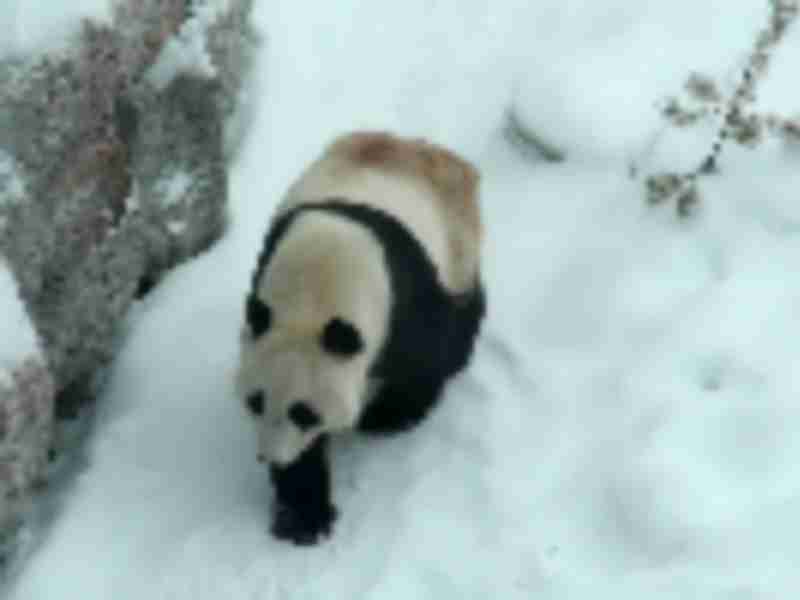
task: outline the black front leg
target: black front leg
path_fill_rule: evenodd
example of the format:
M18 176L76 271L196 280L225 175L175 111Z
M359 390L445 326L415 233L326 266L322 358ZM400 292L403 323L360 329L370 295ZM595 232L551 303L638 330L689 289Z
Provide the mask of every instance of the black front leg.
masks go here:
M276 508L272 528L273 535L280 539L291 541L299 545L308 545L315 544L320 536L329 534L338 512L331 501L330 474L326 454L327 436L322 435L294 462L285 466L271 465L271 476L276 492Z

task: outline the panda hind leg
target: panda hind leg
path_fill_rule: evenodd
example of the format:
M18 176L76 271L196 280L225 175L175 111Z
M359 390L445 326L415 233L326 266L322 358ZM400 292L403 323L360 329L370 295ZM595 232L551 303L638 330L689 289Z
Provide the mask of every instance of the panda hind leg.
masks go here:
M331 501L331 490L330 473L327 455L327 436L323 435L294 462L286 466L274 465L270 467L271 477L275 490L276 504L271 531L276 538L293 542L298 545L312 545L318 542L321 537L328 536L337 517L337 510Z
M369 405L365 409L356 427L360 432L375 434L390 434L408 431L423 421L439 401L446 380L445 376L430 376L402 382L386 382Z

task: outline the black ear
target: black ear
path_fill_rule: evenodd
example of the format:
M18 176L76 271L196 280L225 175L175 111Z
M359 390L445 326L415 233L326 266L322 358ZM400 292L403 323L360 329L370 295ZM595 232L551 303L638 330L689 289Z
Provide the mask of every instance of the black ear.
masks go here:
M301 430L305 431L315 426L320 424L322 420L318 413L305 402L299 401L292 404L288 412L289 419Z
M263 414L264 410L264 396L262 392L256 392L249 395L246 400L247 406L250 411L254 415L259 416Z
M272 317L271 308L255 296L255 294L250 294L247 299L246 306L246 320L252 331L255 338L259 337L268 331L271 325Z
M331 353L346 356L353 356L362 350L363 346L363 341L358 331L352 324L337 317L330 320L323 331L322 342L324 349Z

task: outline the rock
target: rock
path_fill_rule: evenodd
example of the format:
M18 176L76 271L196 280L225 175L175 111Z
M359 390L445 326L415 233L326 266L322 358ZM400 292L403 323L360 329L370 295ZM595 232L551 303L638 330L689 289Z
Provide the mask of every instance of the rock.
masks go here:
M44 483L53 424L54 385L49 371L40 357L26 356L11 373L0 374L0 495L0 566L15 549L16 536L22 524L22 518L35 490Z
M147 293L168 269L207 249L225 231L227 195L227 158L234 152L242 130L232 130L245 97L248 69L258 39L247 23L253 0L127 0L116 4L112 24L85 22L79 39L65 50L28 58L14 57L0 61L0 254L7 259L41 344L44 360L22 359L0 392L0 415L28 414L55 393L55 420L81 417L93 399L105 368L116 354L121 324L134 299ZM41 459L55 442L45 421L20 429L14 416L14 448L4 445L11 437L0 437L0 499L10 493L21 500L0 508L6 527L0 526L0 540L7 539L41 471ZM31 474L21 485L17 476L2 477L9 472Z
M30 493L43 481L53 426L54 384L52 377L43 359L34 327L19 297L17 285L6 263L0 259L0 383L0 562L14 544L15 536L21 525L21 517L30 498Z

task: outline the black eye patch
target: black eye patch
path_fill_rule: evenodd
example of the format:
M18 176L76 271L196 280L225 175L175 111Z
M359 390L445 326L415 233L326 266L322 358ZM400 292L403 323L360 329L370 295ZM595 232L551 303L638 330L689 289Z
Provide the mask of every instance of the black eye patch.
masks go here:
M246 319L255 337L259 337L268 331L271 325L272 317L271 308L251 293L247 298L246 307Z
M248 408L253 415L259 416L263 414L264 410L264 394L261 392L256 392L251 394L247 397L246 402Z
M288 415L290 421L296 425L300 430L305 431L321 423L321 418L315 411L304 402L296 402L289 408Z
M346 356L353 356L362 350L363 346L363 341L357 329L351 324L337 317L330 320L323 331L322 338L322 344L325 350L331 353Z

